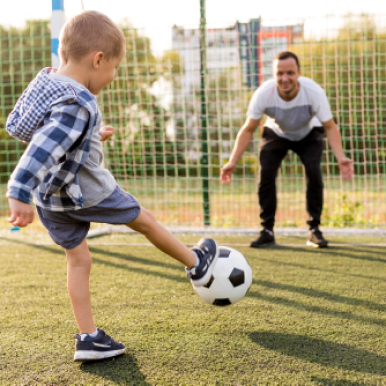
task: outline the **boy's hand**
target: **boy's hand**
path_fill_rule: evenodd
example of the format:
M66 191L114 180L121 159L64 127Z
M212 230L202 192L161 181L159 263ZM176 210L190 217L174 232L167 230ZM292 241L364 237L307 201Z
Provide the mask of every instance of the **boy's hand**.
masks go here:
M11 216L7 219L12 225L21 227L25 227L29 224L33 222L34 216L34 210L31 204L28 204L13 198L8 198L9 204L11 211Z
M101 136L101 139L99 139L103 142L105 141L109 138L114 134L114 128L111 126L103 126L100 130L99 132Z

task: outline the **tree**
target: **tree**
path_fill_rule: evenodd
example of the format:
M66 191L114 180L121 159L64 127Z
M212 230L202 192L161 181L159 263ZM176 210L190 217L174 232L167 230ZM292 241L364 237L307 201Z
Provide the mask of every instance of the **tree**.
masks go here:
M151 91L151 87L160 76L159 69L160 65L151 50L150 39L142 35L134 28L126 22L121 27L126 37L126 56L121 66L119 77L101 93L98 99L105 123L116 127L116 137L106 146L106 159L114 173L119 177L127 177L135 175L162 175L175 169L168 167L177 161L183 163L183 159L170 155L174 146L165 135L166 126L170 119L170 113L165 110ZM0 26L0 76L2 108L0 112L0 123L4 129L8 116L24 89L42 68L51 66L51 38L48 20L26 21L25 26L21 28ZM0 152L1 176L3 183L7 180L19 157L25 149L25 145L13 139L3 130L0 135L1 143Z
M175 144L167 137L166 128L170 121L170 111L166 110L152 92L152 85L162 77L165 64L163 60L157 60L152 52L150 39L139 34L137 30L127 24L121 27L126 37L126 56L117 79L101 93L100 101L102 106L105 123L110 124L118 128L115 136L107 145L107 155L111 170L117 176L124 179L134 176L162 176L179 174L180 166L184 164L184 159L175 149Z
M26 145L11 138L4 129L6 124L6 119L23 91L39 70L44 67L50 66L51 60L51 41L49 27L49 22L44 20L35 20L33 21L28 21L23 28L18 28L14 27L6 28L0 25L0 74L1 94L0 127L4 128L0 132L0 183L5 183L8 179L22 153L25 149Z
M386 161L386 154L383 149L386 142L386 117L385 113L386 91L386 85L383 81L386 77L386 34L377 32L376 24L367 14L356 18L348 14L347 21L339 31L334 39L322 38L316 41L310 40L298 45L294 45L290 48L300 56L302 68L302 75L311 77L325 89L329 99L334 116L342 132L343 144L346 150L352 153L355 160L357 173L379 174ZM334 167L331 173L338 173L338 168Z

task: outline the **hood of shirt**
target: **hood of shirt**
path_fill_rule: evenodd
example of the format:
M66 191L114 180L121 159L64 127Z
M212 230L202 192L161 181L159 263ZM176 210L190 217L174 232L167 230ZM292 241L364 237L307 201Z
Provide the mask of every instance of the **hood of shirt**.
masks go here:
M43 68L31 82L17 102L13 110L8 117L6 125L7 132L13 137L24 142L30 142L32 136L38 128L43 125L45 115L53 104L62 103L73 103L78 97L78 93L75 87L69 83L59 81L49 75L52 70L53 72L53 68Z

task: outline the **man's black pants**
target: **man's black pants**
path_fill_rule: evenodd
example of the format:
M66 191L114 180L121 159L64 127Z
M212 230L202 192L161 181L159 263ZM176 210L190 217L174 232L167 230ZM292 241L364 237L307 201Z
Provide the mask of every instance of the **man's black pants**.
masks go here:
M273 230L277 205L276 186L276 179L280 165L289 150L291 150L299 156L305 168L307 182L306 195L306 208L309 215L308 225L312 228L319 226L323 204L323 185L321 169L321 163L323 147L324 127L314 127L306 137L299 141L293 141L277 136L271 128L264 127L263 133L260 143L260 176L258 186L258 194L260 206L260 216L262 220L261 224L266 229Z

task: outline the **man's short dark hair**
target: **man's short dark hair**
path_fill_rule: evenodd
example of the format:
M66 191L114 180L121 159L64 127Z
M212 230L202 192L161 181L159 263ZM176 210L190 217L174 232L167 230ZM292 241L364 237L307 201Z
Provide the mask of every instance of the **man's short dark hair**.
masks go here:
M274 60L282 60L290 58L293 58L295 61L297 65L298 69L300 69L300 66L298 57L293 52L285 51L280 53L275 56Z

